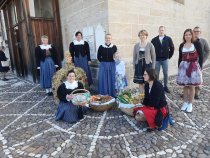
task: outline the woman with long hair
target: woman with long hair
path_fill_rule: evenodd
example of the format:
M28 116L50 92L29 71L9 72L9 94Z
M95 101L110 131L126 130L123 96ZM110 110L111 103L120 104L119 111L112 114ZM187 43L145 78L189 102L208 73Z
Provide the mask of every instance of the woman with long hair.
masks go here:
M198 41L194 39L194 35L192 30L187 28L184 32L183 37L183 42L180 44L179 51L178 69L177 84L184 86L184 102L181 108L182 111L191 112L192 112L192 104L194 99L195 91L195 86L201 85L203 82L202 75L202 71L201 71L203 63L203 51L202 53L201 45Z

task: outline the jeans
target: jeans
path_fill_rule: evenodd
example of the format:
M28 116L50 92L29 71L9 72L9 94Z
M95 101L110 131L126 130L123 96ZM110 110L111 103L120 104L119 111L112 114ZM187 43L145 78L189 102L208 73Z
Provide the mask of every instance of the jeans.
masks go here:
M155 69L157 76L158 81L159 79L160 67L162 66L164 78L164 87L167 87L168 81L168 63L169 59L165 59L167 60L160 61L156 61Z

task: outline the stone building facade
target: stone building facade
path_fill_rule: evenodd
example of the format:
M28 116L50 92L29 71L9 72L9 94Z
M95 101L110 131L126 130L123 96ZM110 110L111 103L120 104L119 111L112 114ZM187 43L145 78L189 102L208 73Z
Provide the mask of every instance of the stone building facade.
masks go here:
M148 41L149 40L158 35L158 27L163 24L166 28L166 34L174 39L175 51L174 55L170 61L169 74L173 75L177 73L178 49L179 45L182 41L183 32L187 28L192 28L196 26L200 26L202 30L202 34L210 43L209 25L210 27L210 5L209 0L132 0L76 0L59 0L60 13L63 42L63 47L65 51L68 51L69 44L73 39L75 31L79 30L84 31L88 35L85 37L91 37L92 47L92 52L96 54L98 45L96 44L104 41L102 39L98 39L96 30L100 25L104 30L104 32L111 33L113 38L113 43L117 45L119 53L121 53L122 59L126 61L127 77L131 86L132 85L133 71L132 63L133 47L135 43L139 41L138 36L138 32L142 29L146 29L149 33ZM96 79L97 77L97 72L93 65L92 70Z

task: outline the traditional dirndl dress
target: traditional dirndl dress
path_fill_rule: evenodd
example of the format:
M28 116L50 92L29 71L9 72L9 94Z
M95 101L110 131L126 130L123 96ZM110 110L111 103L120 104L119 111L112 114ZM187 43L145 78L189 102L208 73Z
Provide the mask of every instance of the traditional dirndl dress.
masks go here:
M180 64L178 69L177 84L185 86L192 85L196 85L194 86L201 85L203 83L202 72L199 64L198 61L199 56L197 51L195 50L193 51L183 52L182 55L182 60Z
M40 62L40 83L41 87L45 89L47 88L51 88L52 86L52 78L53 76L56 71L55 65L53 59L50 57L46 57L43 63L43 61Z
M115 62L100 62L99 68L98 85L98 93L102 95L109 95L113 97L117 96L116 95L115 88L115 73L116 71Z
M70 123L75 123L80 120L84 117L83 115L83 111L82 107L74 105L72 102L64 103L66 102L60 102L56 113L56 121L60 120Z
M135 116L138 110L142 111L146 119L149 126L153 129L156 127L155 120L156 115L158 111L159 110L153 107L148 106L144 106L142 107L138 107L134 108L134 114ZM163 117L166 117L167 113L167 111L166 107L164 107L160 109L163 115Z
M80 55L78 56L80 57L74 57L74 63L76 67L78 67L82 68L85 72L87 76L88 80L89 87L93 82L92 77L89 65L88 66L88 62L87 55L84 56L84 57Z
M122 61L118 60L120 61L115 61L116 67L116 76L115 74L116 79L115 83L115 87L118 93L119 92L121 91L128 85L125 73L125 65L124 61Z
M116 72L116 79L115 86L117 91L119 92L125 88L128 84L127 85L127 80L125 74L124 76L120 74L117 74Z
M145 51L139 51L139 57L140 57L137 64L135 64L135 66L134 77L133 82L139 84L143 84L144 82L143 74L144 74L145 69L150 68L152 68L152 64L150 63L151 64L146 64L144 52L145 54Z

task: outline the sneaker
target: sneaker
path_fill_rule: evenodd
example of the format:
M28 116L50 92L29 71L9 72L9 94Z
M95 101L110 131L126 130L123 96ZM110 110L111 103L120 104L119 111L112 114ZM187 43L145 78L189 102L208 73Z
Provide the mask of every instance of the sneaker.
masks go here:
M200 99L198 95L196 94L195 93L194 99Z
M184 102L181 108L182 111L185 111L188 107L189 104L186 102Z
M164 87L164 91L167 93L170 93L170 89L169 91L168 87Z
M186 111L186 112L191 113L192 111L192 103L189 103L187 108Z
M4 78L3 77L2 81L8 81L10 79Z

